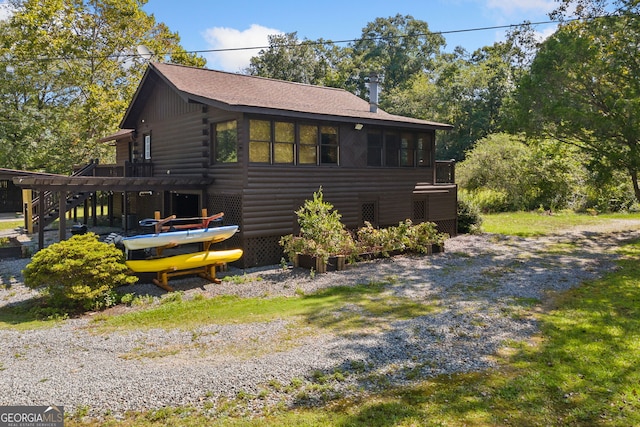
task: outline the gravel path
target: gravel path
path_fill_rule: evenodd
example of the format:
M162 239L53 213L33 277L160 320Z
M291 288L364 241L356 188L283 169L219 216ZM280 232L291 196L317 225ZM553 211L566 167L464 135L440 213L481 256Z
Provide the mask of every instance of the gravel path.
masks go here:
M371 317L368 329L347 333L313 327L290 320L246 324L210 325L189 331L152 329L143 331L98 333L91 326L92 316L68 320L53 328L23 331L0 329L0 405L64 405L68 413L81 410L96 416L171 406L190 405L217 413L223 410L223 401L234 398L244 412L258 411L265 406L311 404L337 396L403 384L441 374L486 370L497 365L493 357L507 342L526 340L538 331L537 323L529 314L533 305L543 301L552 293L563 291L615 268L616 248L627 240L640 238L640 222L612 221L608 227L567 231L561 235L539 238L520 238L486 234L461 236L447 240L444 253L427 256L404 256L359 263L344 270L311 277L307 270L274 267L243 271L231 269L227 274L245 275L241 283L212 284L198 278L174 279L171 284L188 298L200 293L208 296L226 294L264 297L309 293L333 285L351 285L387 281L389 294L438 305L435 313L406 320L383 322ZM0 308L38 295L22 286L20 271L29 260L0 260ZM130 291L159 297L166 292L146 282L132 286Z

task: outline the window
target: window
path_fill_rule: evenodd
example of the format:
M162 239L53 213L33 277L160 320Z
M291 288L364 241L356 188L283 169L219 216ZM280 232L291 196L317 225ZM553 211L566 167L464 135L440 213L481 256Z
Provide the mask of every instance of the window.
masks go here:
M237 152L238 148L237 129L237 120L231 120L214 124L214 138L213 163L233 163L238 161Z
M318 134L317 126L311 125L299 125L299 156L298 160L299 164L317 164L317 146Z
M249 145L249 162L271 163L271 122L263 120L250 120Z
M338 164L338 128L331 126L320 126L320 154L321 164Z
M274 137L274 147L273 152L274 163L289 164L294 164L295 127L294 123L284 122L275 122Z
M433 148L434 134L427 132L420 133L408 131L401 132L397 131L384 131L375 129L369 131L367 135L367 166L408 167L433 167Z
M400 166L410 167L414 167L415 148L414 141L414 135L410 133L402 133L401 137L400 148Z
M385 145L385 166L399 166L400 142L400 134L393 132L387 132L384 139Z
M417 154L417 165L423 167L432 167L432 145L433 139L431 134L421 133L417 135L416 156Z
M309 124L299 124L292 122L287 122L251 119L249 126L249 161L254 163L311 165L326 164L338 164L339 156L338 126L321 126Z
M373 131L367 133L367 166L382 166L382 150L383 146L382 133L379 131Z
M150 160L151 158L151 135L149 134L145 134L143 135L144 145L144 159L146 160Z

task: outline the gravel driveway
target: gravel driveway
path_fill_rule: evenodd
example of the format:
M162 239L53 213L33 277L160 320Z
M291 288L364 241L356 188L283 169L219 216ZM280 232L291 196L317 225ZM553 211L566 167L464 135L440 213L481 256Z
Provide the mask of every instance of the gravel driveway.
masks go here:
M68 320L52 328L23 331L0 329L0 405L64 405L68 414L80 410L96 416L172 406L187 405L218 412L224 400L237 398L245 411L256 411L273 404L296 405L318 403L335 396L404 384L436 375L483 370L496 366L493 355L510 341L525 341L539 330L535 319L529 315L532 305L615 268L616 248L628 240L640 238L640 221L613 221L606 227L570 230L560 235L541 238L519 238L488 234L460 236L447 240L444 253L427 256L402 256L359 263L343 271L311 276L307 270L274 267L243 271L231 270L228 274L246 275L239 285L226 280L221 286L196 278L175 279L170 283L188 298L200 293L208 296L224 294L264 297L310 293L325 287L387 281L389 294L438 305L435 313L406 320L395 320L356 332L340 333L330 329L308 328L292 320L245 324L209 325L191 331L150 329L145 331L98 333L90 328L92 316ZM22 286L20 271L29 260L0 260L0 308L38 295ZM165 291L144 282L129 289L137 293L161 296Z

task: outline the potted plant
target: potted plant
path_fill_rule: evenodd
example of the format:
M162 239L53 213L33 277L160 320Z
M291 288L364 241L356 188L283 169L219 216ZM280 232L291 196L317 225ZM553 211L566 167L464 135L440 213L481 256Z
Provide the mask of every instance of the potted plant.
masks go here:
M296 266L305 266L309 268L314 268L317 273L326 272L328 264L338 270L344 268L345 258L353 253L355 249L355 243L351 235L341 222L341 215L334 209L331 203L324 201L322 187L316 192L314 192L312 200L308 200L295 212L300 229L299 235L286 235L281 238L280 243L291 262Z

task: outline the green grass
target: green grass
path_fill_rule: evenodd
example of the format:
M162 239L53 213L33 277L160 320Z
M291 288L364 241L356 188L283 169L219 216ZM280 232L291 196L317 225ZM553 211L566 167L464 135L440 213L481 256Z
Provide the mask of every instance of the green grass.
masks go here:
M10 220L4 221L0 221L0 230L12 230L22 226L24 226L24 220L16 219L18 220L13 221L15 220L8 221Z
M622 213L597 215L579 214L562 210L561 212L555 212L551 215L535 212L514 212L486 215L483 216L482 230L486 232L527 237L542 236L561 232L576 226L605 224L613 219L627 219L640 220L640 213L626 214Z
M384 322L390 319L405 319L433 312L434 306L421 304L409 299L396 297L384 291L394 279L390 278L385 281L365 284L352 287L338 286L326 289L313 294L290 297L260 298L242 298L234 296L218 296L211 298L202 298L186 301L179 298L150 308L116 316L99 316L92 327L99 333L123 330L158 328L191 330L199 326L209 324L249 323L301 317L307 324L311 323L319 327L346 330L375 325L370 318L365 321L360 311L365 311Z
M501 368L492 371L439 377L426 381L417 381L410 386L388 389L383 392L331 400L312 408L288 408L277 405L252 418L243 415L250 396L245 393L204 408L174 407L128 414L122 420L108 417L100 420L69 416L65 426L220 426L224 427L277 425L296 426L561 426L623 426L640 425L640 241L621 248L626 258L619 262L619 267L600 280L586 283L542 304L523 304L522 310L539 319L542 332L527 343L512 342L496 356ZM91 326L97 333L152 327L193 329L202 324L214 323L266 321L280 318L299 319L303 324L338 332L360 331L364 328L381 327L389 320L430 314L436 306L416 305L409 300L394 297L386 291L396 279L387 277L384 281L350 288L336 287L311 295L272 299L221 297L183 301L179 298L121 316L103 316ZM558 232L579 225L603 223L610 219L640 219L640 214L591 216L561 213L548 216L531 213L486 215L484 231L527 236L535 236ZM259 395L267 396L269 387L302 392L299 380L291 383L268 385ZM170 349L159 349L154 353L132 354L128 357L164 357ZM362 311L368 312L375 322L362 323ZM560 252L572 248L559 246L553 249Z
M501 368L487 372L440 377L405 387L389 389L381 393L331 401L320 407L292 409L276 408L256 418L246 418L240 415L244 399L239 398L222 404L215 411L181 407L129 414L122 420L81 421L70 416L65 425L72 426L102 425L107 426L252 426L275 425L300 426L485 426L623 426L640 425L640 241L622 248L626 258L619 262L619 268L602 279L587 283L561 295L537 314L543 332L529 343L513 343L499 355ZM315 296L316 304L332 306L331 299L351 295L339 293Z
M44 319L41 311L38 311L37 304L30 301L25 302L9 306L0 307L0 329L28 330L48 328L58 325L63 319L54 315Z

